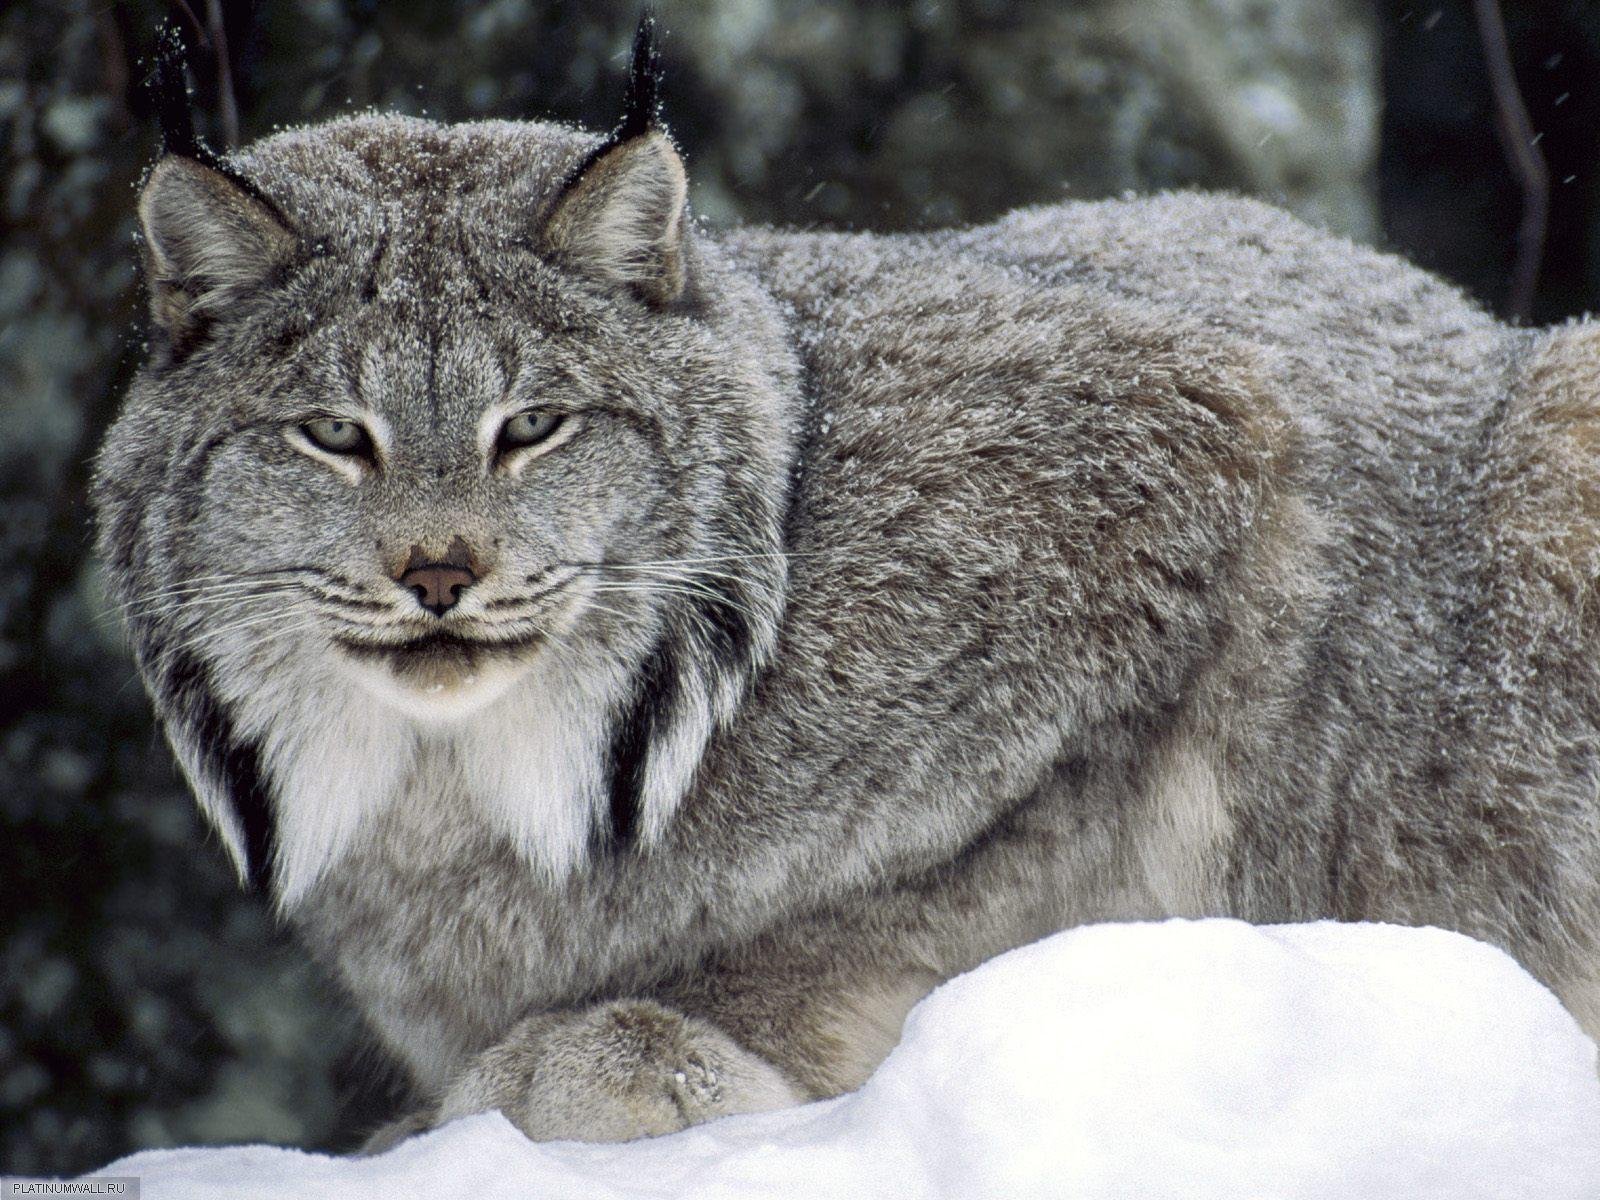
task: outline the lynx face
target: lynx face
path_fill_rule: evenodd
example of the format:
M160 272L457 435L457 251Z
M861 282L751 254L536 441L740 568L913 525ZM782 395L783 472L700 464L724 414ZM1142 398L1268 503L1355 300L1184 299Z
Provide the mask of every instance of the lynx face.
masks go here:
M243 870L274 858L280 900L302 896L358 829L421 771L451 772L536 863L557 876L577 863L609 811L613 837L657 837L690 782L704 743L773 648L785 575L779 533L791 439L784 355L748 349L774 342L775 315L689 244L682 165L664 134L650 128L607 142L541 125L438 126L396 118L363 118L264 141L225 166L169 154L152 171L140 199L154 348L102 453L97 492L103 543L143 670L180 760Z
M671 376L638 370L629 378L608 369L594 332L542 330L507 304L512 320L488 318L432 329L428 311L383 299L334 317L286 358L267 387L239 403L210 455L193 534L195 557L212 564L240 564L265 579L260 598L211 607L202 619L214 631L248 614L266 621L249 640L263 651L280 642L323 655L386 702L424 720L459 718L500 695L542 655L558 654L574 639L604 639L624 658L638 655L659 629L658 599L705 583L684 568L649 566L694 556L694 530L684 530L665 493L675 465L662 451L674 413L653 399L677 391Z

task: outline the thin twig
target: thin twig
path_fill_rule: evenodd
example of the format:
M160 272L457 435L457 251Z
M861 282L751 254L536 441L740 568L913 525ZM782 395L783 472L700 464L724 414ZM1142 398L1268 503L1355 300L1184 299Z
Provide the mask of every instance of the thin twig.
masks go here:
M105 82L103 91L117 107L120 120L125 122L128 118L127 107L129 73L128 66L128 50L123 38L120 19L126 16L125 8L119 3L96 14L95 22L103 48L102 68Z
M217 89L225 149L232 149L239 144L239 117L220 0L207 0L206 6L210 40L215 59Z
M187 20L197 37L203 45L209 45L209 36L205 27L187 0L173 0L174 7L178 9Z
M1531 314L1532 300L1545 245L1549 208L1549 172L1519 88L1510 57L1503 17L1498 0L1474 0L1474 10L1496 107L1497 133L1522 190L1523 212L1517 235L1517 247L1506 314L1515 321L1526 321Z

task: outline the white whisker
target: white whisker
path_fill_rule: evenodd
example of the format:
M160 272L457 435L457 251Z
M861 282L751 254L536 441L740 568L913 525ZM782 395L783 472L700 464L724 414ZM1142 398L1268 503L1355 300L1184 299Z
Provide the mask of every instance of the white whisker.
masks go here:
M673 568L641 563L606 563L592 569L611 571L630 571L646 575L661 576L686 582L701 579L713 579L726 581L755 592L761 592L769 596L777 595L779 588L770 581L744 576L731 572L713 570L701 567L680 570Z
M591 596L586 596L584 608L614 617L620 620L627 621L633 620L635 616L599 603L594 601Z
M257 587L251 590L214 593L208 592L186 597L163 597L129 604L123 607L122 614L128 619L171 608L176 616L203 608L232 603L246 603L250 601L293 594L302 590L298 585L273 585L265 587Z
M306 619L308 614L292 614L287 618L281 611L268 614L253 614L215 629L204 628L195 630L195 635L208 637L214 641L229 637L241 632L284 621L297 615L302 617L301 621L295 623L292 628L301 628L318 622L315 618Z
M602 583L593 586L592 590L596 592L621 592L645 595L654 594L671 594L709 600L721 606L739 611L754 620L762 620L761 616L746 605L706 588L696 588L669 583L653 581Z

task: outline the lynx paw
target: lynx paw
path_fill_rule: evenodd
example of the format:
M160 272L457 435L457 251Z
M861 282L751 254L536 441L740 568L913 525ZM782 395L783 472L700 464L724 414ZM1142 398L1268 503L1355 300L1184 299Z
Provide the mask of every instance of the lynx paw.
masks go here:
M438 1109L438 1121L497 1108L534 1140L620 1141L668 1133L723 1115L771 1110L800 1103L806 1098L777 1069L747 1051L711 1025L649 1001L617 1001L575 1013L541 1014L520 1023L506 1040L479 1055L445 1095Z

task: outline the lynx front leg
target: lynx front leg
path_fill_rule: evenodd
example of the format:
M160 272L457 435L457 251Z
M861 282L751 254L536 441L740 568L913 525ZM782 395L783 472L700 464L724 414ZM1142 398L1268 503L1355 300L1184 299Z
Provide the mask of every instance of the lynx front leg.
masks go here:
M1027 937L972 937L972 904L962 908L962 937L940 939L924 925L938 906L919 893L907 893L903 918L884 899L848 920L838 913L786 926L643 997L605 1002L580 1010L535 1013L511 1028L502 1039L472 1059L419 1121L401 1122L369 1143L369 1150L457 1117L497 1109L535 1140L619 1141L668 1133L721 1116L779 1109L859 1088L898 1041L906 1013L946 976ZM960 946L962 956L952 964L940 962L931 949L942 941Z
M619 1141L668 1133L720 1116L782 1108L803 1102L805 1095L782 1073L710 1024L651 1001L623 999L575 1012L537 1014L518 1024L504 1040L480 1054L446 1092L435 1114L437 1123L496 1108L534 1140Z

